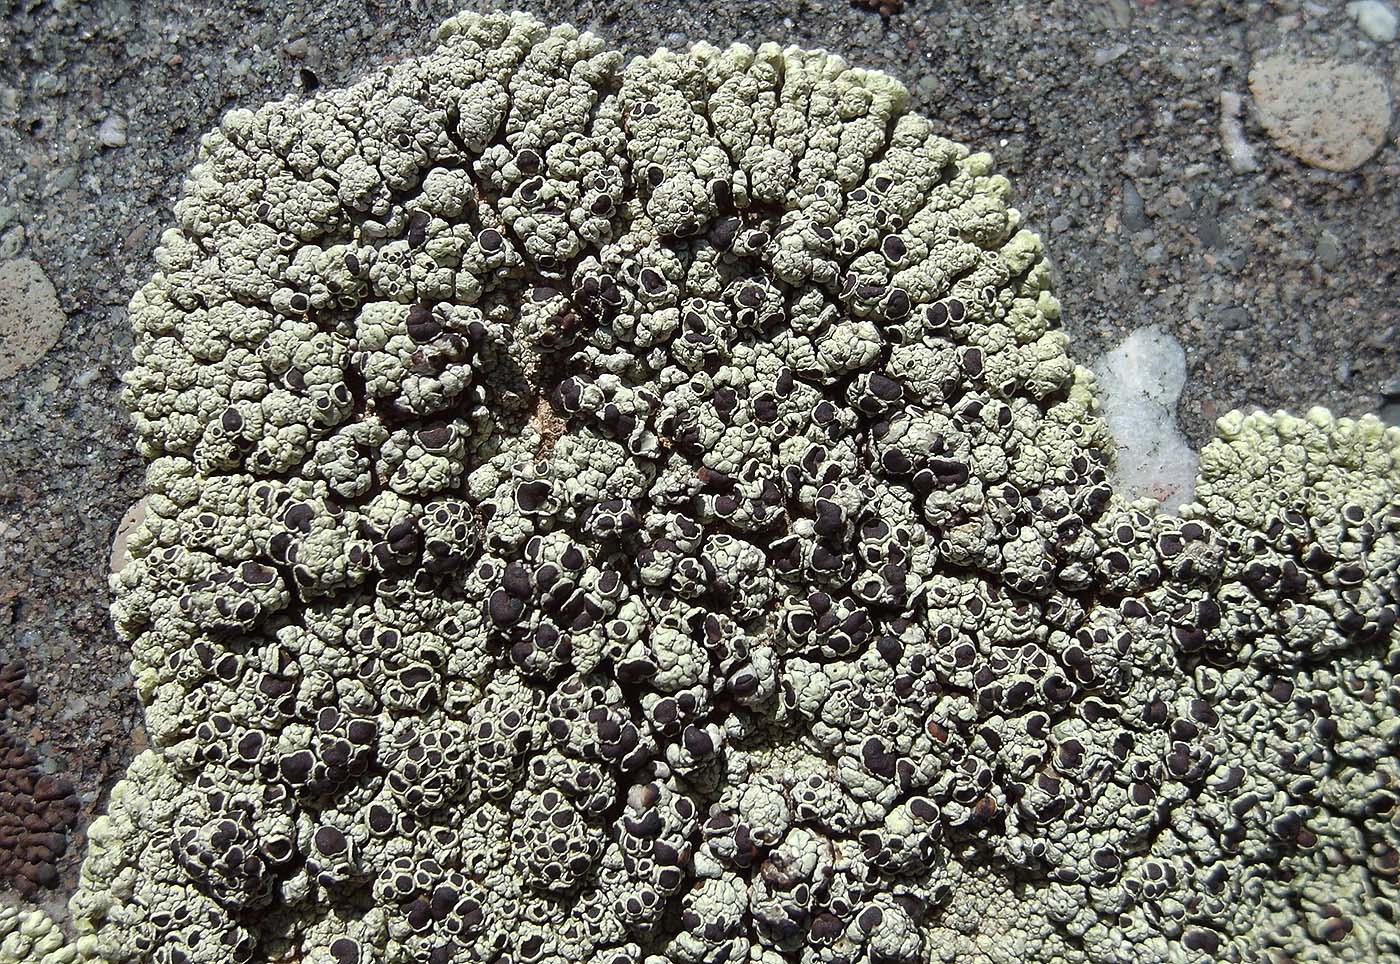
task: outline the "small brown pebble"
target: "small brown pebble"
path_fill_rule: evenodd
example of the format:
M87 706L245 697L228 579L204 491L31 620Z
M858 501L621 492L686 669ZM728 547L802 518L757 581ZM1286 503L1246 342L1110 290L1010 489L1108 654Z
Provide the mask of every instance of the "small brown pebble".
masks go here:
M901 12L904 6L903 0L853 0L855 5L867 10L877 13L881 16L887 18Z

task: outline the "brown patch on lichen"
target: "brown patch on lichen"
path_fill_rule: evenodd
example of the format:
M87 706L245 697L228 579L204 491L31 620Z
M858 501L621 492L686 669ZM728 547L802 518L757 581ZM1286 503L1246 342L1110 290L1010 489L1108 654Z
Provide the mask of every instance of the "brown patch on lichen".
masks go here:
M536 458L546 458L550 456L558 440L567 430L567 424L547 398L541 396L536 399L535 409L531 419L531 424L539 434L540 440L536 453Z

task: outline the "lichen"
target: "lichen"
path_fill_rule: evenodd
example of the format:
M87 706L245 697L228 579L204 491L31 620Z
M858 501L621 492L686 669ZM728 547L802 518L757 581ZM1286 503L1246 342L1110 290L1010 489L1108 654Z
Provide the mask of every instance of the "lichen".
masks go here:
M1228 415L1203 453L1195 500L1174 515L1115 493L1091 375L1069 359L1044 256L987 157L944 138L893 79L821 52L737 44L623 60L598 38L515 14L461 15L442 25L436 49L339 90L230 113L204 141L150 280L131 301L137 348L125 390L149 464L146 510L112 584L151 738L93 826L74 912L81 960L181 962L754 962L1396 960L1399 434L1366 417Z

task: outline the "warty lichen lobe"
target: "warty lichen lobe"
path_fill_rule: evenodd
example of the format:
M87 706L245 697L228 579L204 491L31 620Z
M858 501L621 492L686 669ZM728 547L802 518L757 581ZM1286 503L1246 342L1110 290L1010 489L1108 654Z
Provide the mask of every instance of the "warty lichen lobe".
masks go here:
M149 464L147 513L113 582L117 630L130 642L150 740L93 826L67 943L42 915L0 909L0 961L381 964L473 962L1023 962L1400 960L1397 931L1400 434L1371 418L1229 414L1203 453L1195 500L1173 516L1114 494L1091 374L1069 360L1044 256L987 157L943 138L892 78L799 48L700 45L624 62L598 38L515 14L459 15L441 26L436 49L343 89L229 113L208 136L130 315L138 339L125 390Z

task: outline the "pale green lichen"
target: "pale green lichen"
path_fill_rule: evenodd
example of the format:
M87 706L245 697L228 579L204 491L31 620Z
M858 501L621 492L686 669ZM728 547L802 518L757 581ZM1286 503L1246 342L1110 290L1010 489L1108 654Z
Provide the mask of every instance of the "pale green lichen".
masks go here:
M0 916L5 960L213 962L754 962L1396 960L1397 567L1400 563L1400 433L1369 419L1229 415L1202 456L1197 498L1176 517L1114 495L1091 376L1069 360L1043 254L987 158L941 137L894 80L817 51L703 45L624 63L597 38L516 15L461 15L442 26L437 48L341 90L231 113L204 142L150 281L131 301L137 345L126 392L150 466L148 512L112 585L152 737L96 822L72 911L80 942L48 951L48 925Z

